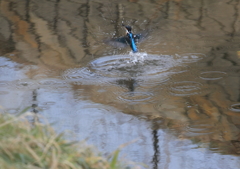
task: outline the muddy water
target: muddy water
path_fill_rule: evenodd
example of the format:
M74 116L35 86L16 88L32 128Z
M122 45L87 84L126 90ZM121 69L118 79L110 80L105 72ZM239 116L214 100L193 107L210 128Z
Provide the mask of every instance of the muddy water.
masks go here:
M240 150L240 103L239 82L240 34L239 1L188 1L184 0L168 1L95 1L59 0L53 1L21 0L0 0L0 24L0 104L4 111L14 114L29 106L31 110L47 118L59 132L67 130L75 134L70 139L86 140L107 154L113 151L121 144L135 140L136 142L122 150L122 158L145 163L152 168L180 169L185 168L217 168L240 168L239 156ZM120 48L105 44L106 40L124 35L122 23L132 26L134 32L146 35L143 41L138 44L139 53L132 53L130 47Z

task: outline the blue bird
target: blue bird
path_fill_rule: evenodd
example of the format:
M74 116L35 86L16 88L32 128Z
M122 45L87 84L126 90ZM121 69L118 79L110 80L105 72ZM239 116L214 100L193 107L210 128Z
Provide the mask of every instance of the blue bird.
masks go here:
M138 35L133 34L132 32L132 28L129 26L122 25L125 27L126 31L126 35L125 39L128 44L129 44L131 48L134 53L138 52L137 45L136 47L136 42L134 42L138 39L140 39L140 36Z
M132 50L134 53L138 52L138 49L136 43L141 42L139 41L143 39L143 36L145 36L148 34L145 32L142 34L134 34L133 35L131 26L122 25L126 30L126 35L122 37L116 38L114 38L110 40L104 41L108 44L119 48L123 48L127 46L130 46Z

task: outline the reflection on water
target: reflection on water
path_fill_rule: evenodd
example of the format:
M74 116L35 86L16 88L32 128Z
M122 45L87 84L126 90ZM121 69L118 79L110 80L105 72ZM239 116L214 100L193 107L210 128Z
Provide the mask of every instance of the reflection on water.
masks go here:
M184 0L160 1L78 1L58 0L54 1L0 0L0 17L1 26L0 31L0 105L10 113L18 112L26 107L31 106L33 111L47 117L50 122L55 122L55 126L58 131L69 130L75 133L78 140L88 138L88 142L94 144L101 150L107 153L113 151L121 144L137 139L138 141L123 150L122 155L129 159L139 162L143 162L155 169L160 168L178 169L187 168L239 168L240 138L240 132L239 53L240 49L239 18L239 1L188 1ZM134 33L147 31L149 36L138 45L139 53L131 53L129 48L115 48L104 43L106 39L116 38L125 34L121 23L132 25Z

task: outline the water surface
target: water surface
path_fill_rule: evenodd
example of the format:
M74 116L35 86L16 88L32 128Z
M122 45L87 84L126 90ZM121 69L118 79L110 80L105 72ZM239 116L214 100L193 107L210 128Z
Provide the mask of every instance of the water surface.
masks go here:
M1 9L0 16L0 104L4 111L14 114L29 106L34 112L44 116L50 122L54 122L55 129L59 132L67 130L75 134L68 139L85 139L106 154L110 153L122 144L136 139L136 142L122 150L121 157L133 161L146 163L151 168L181 169L186 168L196 169L209 168L219 169L224 168L235 169L240 167L239 159L240 147L240 117L239 70L240 47L239 18L240 1L188 1L184 0L166 1L92 1L62 0L50 1L24 0L20 1L12 0L0 0ZM124 48L118 48L105 44L107 40L125 35L121 23L132 26L135 33L141 32L147 36L138 46L140 52L136 54L132 53L130 47Z

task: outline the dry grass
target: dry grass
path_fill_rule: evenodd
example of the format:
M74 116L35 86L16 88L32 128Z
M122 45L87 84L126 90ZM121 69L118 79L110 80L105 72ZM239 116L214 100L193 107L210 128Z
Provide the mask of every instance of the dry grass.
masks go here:
M6 114L0 114L0 160L1 168L6 169L111 169L130 168L125 165L121 164L118 159L119 149L114 152L111 157L107 158L103 157L101 154L96 152L92 147L87 145L82 142L78 143L70 143L63 138L62 134L56 134L52 128L48 125L44 125L40 123L34 123L34 125L29 122L29 116L33 117L33 114L29 113L25 113L18 116L14 116ZM130 167L133 168L139 168L137 167Z

